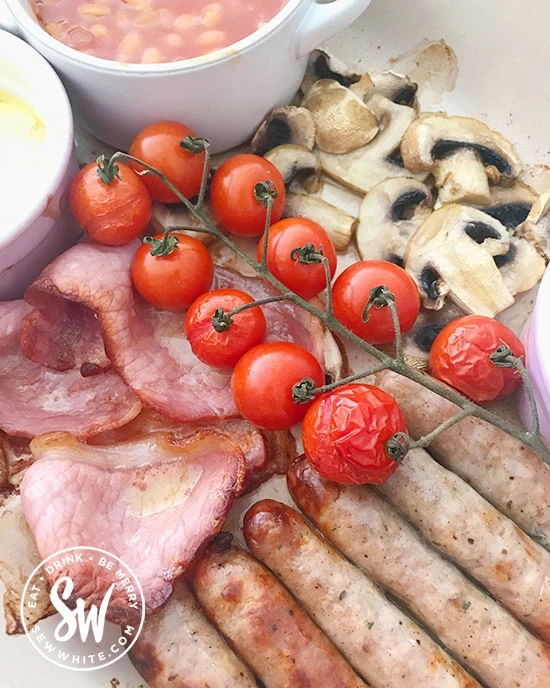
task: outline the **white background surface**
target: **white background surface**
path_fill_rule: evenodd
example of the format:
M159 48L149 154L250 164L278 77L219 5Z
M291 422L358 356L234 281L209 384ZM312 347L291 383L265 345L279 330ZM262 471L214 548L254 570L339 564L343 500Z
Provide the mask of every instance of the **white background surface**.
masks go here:
M550 80L547 76L550 52L547 34L550 17L550 6L546 0L374 0L372 5L352 27L329 42L330 49L341 57L369 71L387 67L389 59L411 49L424 39L445 40L457 54L459 70L455 88L440 99L422 100L423 107L480 117L507 136L516 146L526 163L550 163ZM73 672L56 667L38 655L25 637L8 638L0 631L0 688L108 688L113 678L120 680L120 688L137 688L144 685L127 658L106 669L89 673Z

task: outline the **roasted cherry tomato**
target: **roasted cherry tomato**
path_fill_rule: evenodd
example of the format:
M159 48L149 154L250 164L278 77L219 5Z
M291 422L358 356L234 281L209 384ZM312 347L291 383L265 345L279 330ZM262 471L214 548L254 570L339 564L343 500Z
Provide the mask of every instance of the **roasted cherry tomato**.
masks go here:
M259 236L264 232L266 216L266 207L259 202L255 195L256 184L270 180L274 183L277 193L272 209L271 222L276 222L281 218L285 202L285 187L283 179L277 168L270 162L259 156L248 154L241 154L229 159L222 163L213 177L210 189L210 205L219 224L228 231L240 236Z
M522 380L519 373L513 369L499 366L491 361L490 356L501 345L507 345L516 357L524 357L525 353L523 345L517 336L505 325L489 317L474 315L468 315L448 323L435 339L430 352L430 371L433 376L445 382L478 403L486 402L508 395L515 390Z
M240 414L247 420L264 429L275 430L288 429L302 420L311 402L298 404L293 401L292 392L294 385L304 378L311 378L317 387L324 384L324 372L315 357L305 349L293 343L285 342L268 342L255 347L242 356L234 370L231 383L234 401Z
M194 301L187 313L185 321L185 332L194 353L205 364L218 368L233 368L246 351L263 342L266 331L266 321L261 307L257 306L245 310L230 317L228 315L232 310L254 302L253 298L244 292L234 289L219 289L204 294Z
M333 302L334 314L339 321L358 336L370 343L376 345L389 343L395 340L395 332L389 307L371 308L366 323L362 318L365 307L370 298L371 290L379 286L386 286L394 296L402 334L406 333L416 321L420 307L420 299L418 290L413 280L405 270L395 264L384 261L359 261L350 266L338 277L333 286Z
M169 309L183 309L189 307L198 297L209 289L213 278L214 269L212 258L204 245L192 237L179 233L173 233L168 236L168 245L165 255L152 255L151 251L156 249L164 239L162 233L153 237L153 245L145 243L137 250L132 263L131 272L134 286L144 299L158 308Z
M385 444L396 432L407 433L404 415L394 398L379 388L364 384L347 384L316 399L310 407L304 419L302 430L304 450L308 459L321 475L330 480L341 483L362 483L382 484L396 471L398 464L386 451Z
M99 243L116 246L125 244L141 235L146 228L151 218L152 204L148 190L138 175L128 166L118 163L109 166L106 162L101 168L94 162L81 169L73 181L70 192L70 203L72 211L81 228Z
M309 244L316 252L320 251L328 260L331 279L336 269L337 258L334 246L328 234L319 224L304 218L289 218L275 223L270 227L268 241L267 264L270 272L286 286L304 299L310 299L318 295L326 286L326 274L323 264L313 262L308 264L301 262L296 254L292 255L293 249L302 248ZM264 243L263 236L259 244L257 254L258 262L262 259Z
M187 136L195 138L194 132L183 124L171 121L164 121L147 126L138 134L131 145L129 153L162 172L169 180L185 197L192 198L199 193L203 173L205 156L204 152L194 154L182 147L181 143ZM171 191L160 178L150 174L142 175L143 181L154 200L166 203L176 203L180 202L176 195ZM142 169L139 165L133 164L134 169Z

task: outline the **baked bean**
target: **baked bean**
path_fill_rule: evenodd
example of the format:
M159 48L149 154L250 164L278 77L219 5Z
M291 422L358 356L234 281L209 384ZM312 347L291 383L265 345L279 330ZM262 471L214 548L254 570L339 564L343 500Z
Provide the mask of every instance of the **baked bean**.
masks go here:
M288 0L188 0L184 3L179 0L31 0L37 19L47 32L58 40L78 50L106 59L147 64L187 59L229 46L254 32L258 27L271 20Z

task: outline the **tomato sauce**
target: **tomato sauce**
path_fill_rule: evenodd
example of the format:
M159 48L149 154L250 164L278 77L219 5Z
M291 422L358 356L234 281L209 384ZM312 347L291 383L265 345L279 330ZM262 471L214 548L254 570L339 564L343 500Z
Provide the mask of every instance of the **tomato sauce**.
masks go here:
M106 59L129 63L153 63L170 62L199 56L228 46L251 34L276 15L286 3L286 0L195 0L33 0L34 9L38 20L48 33L60 41L82 52Z

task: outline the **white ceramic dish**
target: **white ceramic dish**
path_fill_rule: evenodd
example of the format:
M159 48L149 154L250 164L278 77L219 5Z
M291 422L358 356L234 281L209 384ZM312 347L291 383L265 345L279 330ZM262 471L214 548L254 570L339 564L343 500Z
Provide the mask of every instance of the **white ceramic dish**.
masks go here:
M70 182L76 171L73 137L73 121L70 105L62 84L52 68L40 55L20 39L0 30L0 89L17 96L35 111L45 125L44 154L44 172L28 186L16 220L0 229L0 301L20 296L25 287L54 256L74 242L76 233L67 203L67 193ZM2 164L10 164L6 159Z
M199 57L175 63L148 65L125 64L93 57L64 45L47 34L34 19L27 0L0 0L10 11L17 31L55 67L63 79L73 103L83 122L93 134L117 147L125 149L143 126L162 119L182 121L211 140L214 152L226 150L246 141L266 112L274 105L288 103L297 90L305 71L308 53L319 43L351 23L368 5L371 0L336 0L321 4L311 0L289 0L279 14L259 30L230 47Z
M373 0L372 5L355 24L329 42L330 49L352 64L360 63L366 70L386 67L389 59L408 51L425 39L444 39L456 52L459 69L454 88L440 97L441 79L437 88L423 87L421 97L425 108L442 109L483 118L513 141L526 164L550 163L549 132L546 103L550 102L550 83L546 77L550 48L546 37L550 8L546 0L531 0L527 12L523 0L509 0L505 6L498 0L460 0L416 0L410 3L399 0ZM50 664L41 658L24 637L8 638L0 632L0 656L2 660L1 688L110 688L114 677L120 682L119 688L144 688L145 684L127 659L99 672L76 674ZM264 486L262 495L285 501L288 497L282 479ZM415 77L433 85L441 71L434 62L432 73L426 67ZM256 496L250 494L241 508L243 512ZM455 80L449 71L448 86Z

